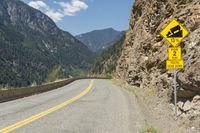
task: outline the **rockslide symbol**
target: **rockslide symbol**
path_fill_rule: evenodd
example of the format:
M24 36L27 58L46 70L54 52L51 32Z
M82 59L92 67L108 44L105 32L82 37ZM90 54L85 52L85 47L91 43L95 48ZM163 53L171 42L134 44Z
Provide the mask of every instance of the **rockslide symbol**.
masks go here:
M170 29L170 31L168 32L166 36L168 37L166 38L172 38L179 37L183 37L183 33L181 29L180 25L178 25Z

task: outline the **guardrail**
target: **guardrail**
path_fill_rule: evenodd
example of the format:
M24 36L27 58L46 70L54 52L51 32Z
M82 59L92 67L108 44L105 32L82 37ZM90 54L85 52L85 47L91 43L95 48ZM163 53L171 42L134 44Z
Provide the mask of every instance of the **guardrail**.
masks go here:
M85 78L73 78L57 82L47 84L43 85L42 85L31 87L16 88L14 89L4 90L0 91L0 103L3 102L4 102L17 99L20 98L27 97L25 96L30 96L35 94L39 94L40 93L45 92L59 88L69 84L76 80L83 79L109 79L107 78L87 77Z

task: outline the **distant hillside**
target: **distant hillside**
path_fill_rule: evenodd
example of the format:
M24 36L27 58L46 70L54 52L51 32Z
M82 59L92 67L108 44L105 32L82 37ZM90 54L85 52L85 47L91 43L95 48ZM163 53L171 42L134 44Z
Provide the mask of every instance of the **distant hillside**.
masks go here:
M124 32L117 31L112 28L108 28L108 29L97 30L86 33L76 36L76 38L82 42L90 48L93 52L97 52L102 51L106 48L110 46L116 42L124 33Z
M41 12L30 7L22 2L18 0L1 0L0 3L0 85L3 86L7 85L16 87L19 86L26 86L36 82L36 83L40 83L44 82L48 79L49 75L55 72L64 77L66 77L69 75L73 75L81 69L88 69L93 61L93 53L82 43L73 37L70 33L60 30L56 25L51 19Z
M105 74L115 72L117 64L117 62L120 56L122 51L123 43L125 40L125 35L123 35L114 45L109 47L109 48L102 52L100 56L96 59L95 63L92 68L92 73Z

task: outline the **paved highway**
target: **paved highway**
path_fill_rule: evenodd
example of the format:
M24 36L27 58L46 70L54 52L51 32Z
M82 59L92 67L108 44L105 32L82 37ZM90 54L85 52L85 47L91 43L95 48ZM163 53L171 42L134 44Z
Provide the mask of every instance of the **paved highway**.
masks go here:
M134 97L127 92L118 87L114 85L108 80L90 80L78 80L66 86L59 88L55 90L36 95L31 96L4 103L0 103L0 132L7 133L7 132L26 133L128 133L137 132L141 127L141 123L143 119L136 101Z

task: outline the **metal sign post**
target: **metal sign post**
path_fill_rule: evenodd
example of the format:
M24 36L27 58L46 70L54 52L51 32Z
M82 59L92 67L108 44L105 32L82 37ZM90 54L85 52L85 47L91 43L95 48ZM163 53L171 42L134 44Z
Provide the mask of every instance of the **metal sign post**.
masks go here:
M174 70L174 97L175 111L175 119L177 119L177 84L176 80L177 76L177 72L178 71Z

